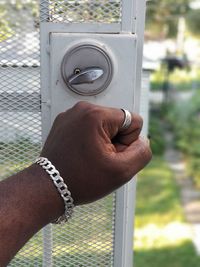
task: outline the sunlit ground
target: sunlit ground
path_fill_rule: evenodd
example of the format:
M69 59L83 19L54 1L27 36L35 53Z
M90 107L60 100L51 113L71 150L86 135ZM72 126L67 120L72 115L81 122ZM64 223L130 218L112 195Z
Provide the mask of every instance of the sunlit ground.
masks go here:
M152 162L140 175L138 180L137 197L136 220L136 225L134 247L135 252L134 259L134 266L137 267L189 267L197 267L200 263L200 257L197 256L192 241L192 230L189 225L185 222L183 211L180 203L179 192L174 180L173 175L169 168L162 159L154 158Z

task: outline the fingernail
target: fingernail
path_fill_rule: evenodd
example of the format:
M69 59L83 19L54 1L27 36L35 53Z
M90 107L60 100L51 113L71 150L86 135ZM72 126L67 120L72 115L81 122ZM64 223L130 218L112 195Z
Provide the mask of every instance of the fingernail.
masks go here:
M147 137L150 141L151 138L151 135L149 134L148 133Z

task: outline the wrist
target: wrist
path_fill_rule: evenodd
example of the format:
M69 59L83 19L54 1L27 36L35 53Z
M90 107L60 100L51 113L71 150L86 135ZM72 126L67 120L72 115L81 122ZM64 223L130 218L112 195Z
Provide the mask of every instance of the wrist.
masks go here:
M64 210L63 202L61 198L50 180L48 174L39 166L33 163L33 165L1 182L0 191L0 213L1 223L0 234L2 242L0 242L0 265L5 264L5 266L16 253L31 237L43 227L63 214Z
M36 211L41 221L41 223L45 225L55 220L64 213L64 206L63 201L61 197L55 187L48 173L40 166L36 164L34 164L25 170L28 174L27 176L30 184L31 181L32 183L32 187L31 185L30 191L33 196L33 201L34 209L36 209Z
M59 224L63 222L67 222L70 217L72 216L74 205L73 200L71 196L71 192L69 191L67 186L64 181L59 172L51 162L47 158L43 157L39 157L35 162L43 168L47 174L48 174L50 179L54 185L61 198L62 198L65 209L64 213L60 217L53 221L53 223Z

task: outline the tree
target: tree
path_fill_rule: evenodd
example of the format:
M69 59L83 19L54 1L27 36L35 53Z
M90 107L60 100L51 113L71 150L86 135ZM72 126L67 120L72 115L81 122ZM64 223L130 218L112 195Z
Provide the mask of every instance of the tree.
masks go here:
M187 14L190 9L190 4L191 0L175 0L177 1L171 0L153 0L148 2L147 9L147 32L150 32L150 35L155 36L167 38L165 37L174 37L177 35L178 25L178 21L179 17L184 16Z
M191 33L198 37L200 36L200 26L199 28L200 22L200 9L193 9L192 11L191 9L186 18L187 20L188 29L189 29Z

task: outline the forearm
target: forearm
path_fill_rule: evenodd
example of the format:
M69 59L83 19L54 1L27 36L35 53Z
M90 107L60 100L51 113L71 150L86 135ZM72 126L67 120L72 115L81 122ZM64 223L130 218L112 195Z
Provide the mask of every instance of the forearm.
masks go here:
M136 114L130 114L131 118L130 124L128 128L122 129L123 123L127 119L122 110L97 106L86 102L80 102L67 111L58 115L54 123L41 153L41 155L51 161L52 163L60 173L71 193L75 205L79 205L98 200L127 182L151 160L151 154L149 142L139 137L142 126L142 119ZM61 216L64 212L64 203L47 172L40 166L35 164L20 173L15 175L0 183L0 267L5 267L21 247L39 230L45 225Z
M0 266L2 267L7 265L8 263L22 246L39 230L44 226L61 215L64 211L64 206L61 198L58 193L49 176L40 166L32 165L32 166L0 183L0 216L1 220L0 229Z

